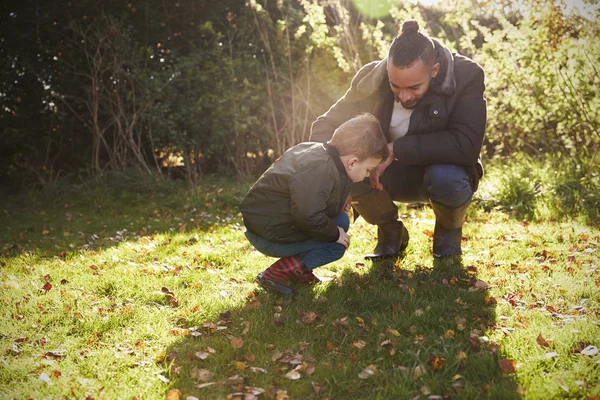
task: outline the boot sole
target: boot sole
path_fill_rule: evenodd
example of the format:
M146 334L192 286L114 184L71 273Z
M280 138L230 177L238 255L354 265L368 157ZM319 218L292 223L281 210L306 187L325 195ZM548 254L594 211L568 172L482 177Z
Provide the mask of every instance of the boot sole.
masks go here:
M256 278L256 282L262 287L266 290L275 293L291 297L295 295L295 290L292 288L267 279L263 277L259 274Z
M402 254L406 249L408 245L408 242L401 247L397 253L393 254L387 254L379 255L373 254L365 255L364 258L365 260L376 261L380 261L386 259L393 258L397 258L401 256Z

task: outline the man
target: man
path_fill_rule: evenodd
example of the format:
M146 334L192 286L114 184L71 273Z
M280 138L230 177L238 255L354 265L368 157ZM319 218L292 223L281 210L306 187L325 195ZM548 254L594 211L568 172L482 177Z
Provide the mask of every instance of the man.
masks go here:
M366 221L378 226L378 241L373 253L364 257L372 260L397 256L407 247L409 237L408 232L398 217L398 210L392 200L404 202L430 202L436 217L433 241L433 253L435 257L457 256L461 254L462 227L468 205L483 173L479 159L486 123L486 102L484 98L484 73L482 68L470 59L451 52L438 41L420 33L417 21L411 20L403 23L401 34L394 39L386 59L367 64L357 73L345 95L313 123L311 130L311 141L326 142L338 126L358 113L367 112L377 116L388 141L391 157L371 173L369 180L355 185L352 190L353 205Z

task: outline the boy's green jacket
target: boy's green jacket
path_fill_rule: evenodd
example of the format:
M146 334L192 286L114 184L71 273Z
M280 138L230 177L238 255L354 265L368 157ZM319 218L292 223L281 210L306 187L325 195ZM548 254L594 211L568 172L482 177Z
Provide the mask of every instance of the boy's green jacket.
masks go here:
M249 191L241 202L240 207L246 228L253 233L267 240L280 243L295 243L313 239L328 242L336 242L339 236L338 228L332 218L342 212L351 184L337 151L333 146L321 143L305 142L292 147L270 166Z

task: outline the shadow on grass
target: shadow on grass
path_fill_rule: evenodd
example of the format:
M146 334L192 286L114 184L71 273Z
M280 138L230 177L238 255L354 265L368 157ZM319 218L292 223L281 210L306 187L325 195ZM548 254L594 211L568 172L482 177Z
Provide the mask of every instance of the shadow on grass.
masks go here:
M236 218L238 204L247 186L215 180L194 188L176 187L160 187L153 191L151 186L137 191L129 191L123 188L100 187L68 197L64 196L57 199L30 198L0 199L0 255L8 261L25 253L45 259L57 257L66 260L82 251L100 252L127 242L137 241L141 237L148 237L165 234L171 236L180 233L187 234L187 242L195 240L190 234L209 234L215 226L231 225Z
M434 262L434 267L406 266L388 261L345 269L335 281L299 288L295 299L283 298L258 289L249 295L247 303L240 308L222 311L219 321L203 321L192 317L179 323L192 332L166 349L164 363L171 380L169 390L180 390L184 398L191 395L201 399L224 398L294 398L366 399L441 398L520 398L515 381L500 370L498 345L488 342L484 332L496 323L494 302L488 298L474 266L463 266L460 260Z

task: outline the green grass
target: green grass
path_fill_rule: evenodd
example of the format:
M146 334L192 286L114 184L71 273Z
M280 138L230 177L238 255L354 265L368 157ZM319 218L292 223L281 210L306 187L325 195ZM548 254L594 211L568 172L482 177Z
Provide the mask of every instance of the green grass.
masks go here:
M127 190L127 186L112 185L62 193L58 200L28 197L6 201L0 206L0 298L2 322L0 333L0 399L48 398L163 399L171 389L199 399L251 398L250 392L261 398L397 399L404 398L471 398L586 399L600 396L600 356L579 354L587 346L600 346L599 224L583 224L576 218L523 221L501 211L486 211L480 202L471 207L464 231L463 258L460 262L434 262L430 253L434 213L429 209L400 208L412 238L405 257L395 264L363 262L362 255L372 249L375 229L360 219L351 227L352 244L344 259L316 271L335 280L298 288L298 295L292 300L265 293L253 281L256 274L274 261L252 249L245 239L236 205L249 185L215 180L191 189L175 184ZM515 366L514 374L500 367Z

